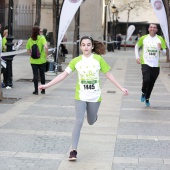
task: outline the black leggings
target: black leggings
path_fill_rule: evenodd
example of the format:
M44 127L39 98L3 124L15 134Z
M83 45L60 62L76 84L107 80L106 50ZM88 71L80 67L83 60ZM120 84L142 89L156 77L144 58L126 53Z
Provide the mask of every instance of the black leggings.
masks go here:
M42 64L31 64L33 73L33 79L35 90L35 92L38 92L38 69L39 71L41 80L41 84L45 84L45 67L46 63Z
M154 86L156 80L159 74L160 70L160 68L158 67L151 67L145 64L144 65L143 63L141 68L143 77L142 91L145 95L145 98L148 99L149 99Z

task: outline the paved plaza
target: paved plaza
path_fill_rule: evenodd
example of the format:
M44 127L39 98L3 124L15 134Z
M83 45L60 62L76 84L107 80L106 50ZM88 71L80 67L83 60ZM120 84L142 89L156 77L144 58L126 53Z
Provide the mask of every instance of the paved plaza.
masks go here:
M7 89L3 88L3 96L10 99L14 98L18 100L13 104L2 102L0 104L0 170L170 170L170 71L169 64L165 62L165 57L161 56L161 72L155 85L152 95L150 99L151 107L147 108L140 101L142 79L140 66L135 63L134 50L129 47L126 51L120 50L121 51L109 52L103 56L112 68L112 72L120 84L129 90L129 96L123 96L121 91L118 89L101 73L102 101L99 111L98 121L91 127L85 119L82 129L78 149L78 158L76 162L69 162L68 159L71 148L71 134L75 119L74 108L74 95L76 79L76 72L69 75L65 80L54 86L46 90L46 94L33 95L32 71L29 62L29 58L26 54L15 56L13 62L13 89ZM71 59L71 55L68 55L65 61L62 65L63 71ZM46 78L47 82L53 79L55 75L47 73Z

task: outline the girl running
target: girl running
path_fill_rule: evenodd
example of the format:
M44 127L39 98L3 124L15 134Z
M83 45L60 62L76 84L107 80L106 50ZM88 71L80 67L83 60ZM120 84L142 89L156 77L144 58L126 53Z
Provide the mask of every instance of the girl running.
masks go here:
M72 150L70 153L69 160L76 160L77 158L77 148L80 135L80 133L83 123L85 115L86 112L87 114L87 120L90 126L91 125L92 125L96 122L97 118L97 113L100 105L101 99L101 94L100 83L99 72L102 71L111 82L121 90L124 94L124 95L128 95L128 90L124 88L118 83L114 77L109 71L110 71L110 67L102 57L101 54L105 54L105 49L104 45L100 42L96 41L93 40L92 37L87 36L83 36L80 41L80 47L82 51L82 55L79 56L71 60L71 61L67 67L64 72L63 72L48 83L44 85L40 85L39 88L41 90L48 88L53 85L58 83L63 80L72 72L76 70L78 74L78 78L76 86L75 99L75 104L76 120L73 128L72 135Z

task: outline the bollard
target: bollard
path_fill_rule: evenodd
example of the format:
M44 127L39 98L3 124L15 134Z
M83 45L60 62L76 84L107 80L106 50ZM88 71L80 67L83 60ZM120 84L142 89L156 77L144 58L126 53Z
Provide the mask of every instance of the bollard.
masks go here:
M14 55L10 55L12 56L7 56L5 57L6 65L5 80L4 78L5 87L9 87L7 86L12 87L13 85L13 78L12 67L12 63ZM14 44L12 43L13 39L13 37L11 36L7 36L7 42L6 44L7 48L7 52L13 51L12 48Z

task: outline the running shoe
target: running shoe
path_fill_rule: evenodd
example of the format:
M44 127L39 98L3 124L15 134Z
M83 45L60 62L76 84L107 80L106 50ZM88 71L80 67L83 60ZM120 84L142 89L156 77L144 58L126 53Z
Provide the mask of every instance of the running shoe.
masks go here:
M77 158L77 152L78 151L74 150L70 152L69 160L71 161L75 161Z
M142 93L141 98L141 102L144 102L145 100L145 95L146 94Z
M146 99L145 102L145 106L147 107L151 106L150 105L149 99Z
M45 90L44 88L41 92L41 94L45 94Z

